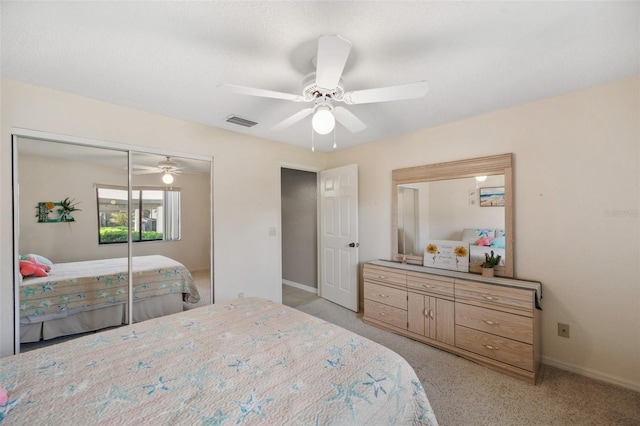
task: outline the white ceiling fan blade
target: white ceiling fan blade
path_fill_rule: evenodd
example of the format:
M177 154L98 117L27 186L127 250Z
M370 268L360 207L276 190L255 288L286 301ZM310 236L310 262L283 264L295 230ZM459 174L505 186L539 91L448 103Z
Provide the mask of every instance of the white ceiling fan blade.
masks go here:
M217 87L227 92L246 95L263 97L279 99L288 100L296 102L304 102L305 100L303 96L281 92L235 85L227 84L222 84Z
M349 55L351 47L351 42L337 35L324 35L319 38L317 55L316 76L316 83L321 89L332 90L337 87Z
M152 170L157 171L159 167L155 166L137 165L136 165L135 164L131 166L136 169Z
M428 84L424 81L420 82L388 87L346 92L343 97L343 101L347 104L360 104L403 100L423 97L428 92Z
M352 113L344 107L339 106L334 108L334 115L337 121L341 123L342 125L353 133L359 132L363 130L368 126L364 123Z
M314 112L314 108L305 108L279 123L272 127L272 130L282 130L290 126L308 116Z
M162 173L162 171L156 168L157 169L151 170L152 169L147 170L143 170L135 171L132 173L136 175L151 174L155 174Z

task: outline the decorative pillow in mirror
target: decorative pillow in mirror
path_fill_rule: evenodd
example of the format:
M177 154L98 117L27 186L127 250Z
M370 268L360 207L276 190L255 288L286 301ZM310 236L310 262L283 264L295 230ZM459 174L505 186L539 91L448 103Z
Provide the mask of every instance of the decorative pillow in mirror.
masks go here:
M495 237L495 230L486 228L465 228L462 233L461 240L469 243L474 244L481 238L486 237Z
M475 242L475 245L480 246L489 246L494 238L492 237L483 237L481 238Z
M490 246L496 248L505 248L505 238L503 235L502 237L498 237L493 239L490 243Z

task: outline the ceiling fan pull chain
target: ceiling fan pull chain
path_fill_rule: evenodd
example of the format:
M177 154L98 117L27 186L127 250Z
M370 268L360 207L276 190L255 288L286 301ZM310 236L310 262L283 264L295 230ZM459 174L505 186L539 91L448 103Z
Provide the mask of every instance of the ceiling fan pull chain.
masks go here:
M334 139L333 148L335 149L337 148L336 137L336 127L338 126L334 126L333 133Z
M311 140L312 144L311 148L312 152L315 152L314 135L314 131L312 126L311 129Z

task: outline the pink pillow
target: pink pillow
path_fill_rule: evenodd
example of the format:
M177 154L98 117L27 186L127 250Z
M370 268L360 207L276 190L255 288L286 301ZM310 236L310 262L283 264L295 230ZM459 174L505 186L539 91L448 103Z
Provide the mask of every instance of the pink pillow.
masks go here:
M476 245L479 246L489 246L491 242L493 239L493 237L485 236L487 237L483 237L476 241Z
M20 260L20 271L22 276L25 277L34 275L40 277L44 277L49 276L47 272L52 268L48 265L40 263L35 258L31 257L31 258L24 260Z

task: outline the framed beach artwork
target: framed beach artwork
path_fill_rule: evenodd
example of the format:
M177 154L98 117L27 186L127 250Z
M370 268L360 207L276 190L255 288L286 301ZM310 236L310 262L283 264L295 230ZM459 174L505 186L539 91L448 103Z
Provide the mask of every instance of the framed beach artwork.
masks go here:
M505 207L505 192L504 187L484 187L479 189L480 207Z

